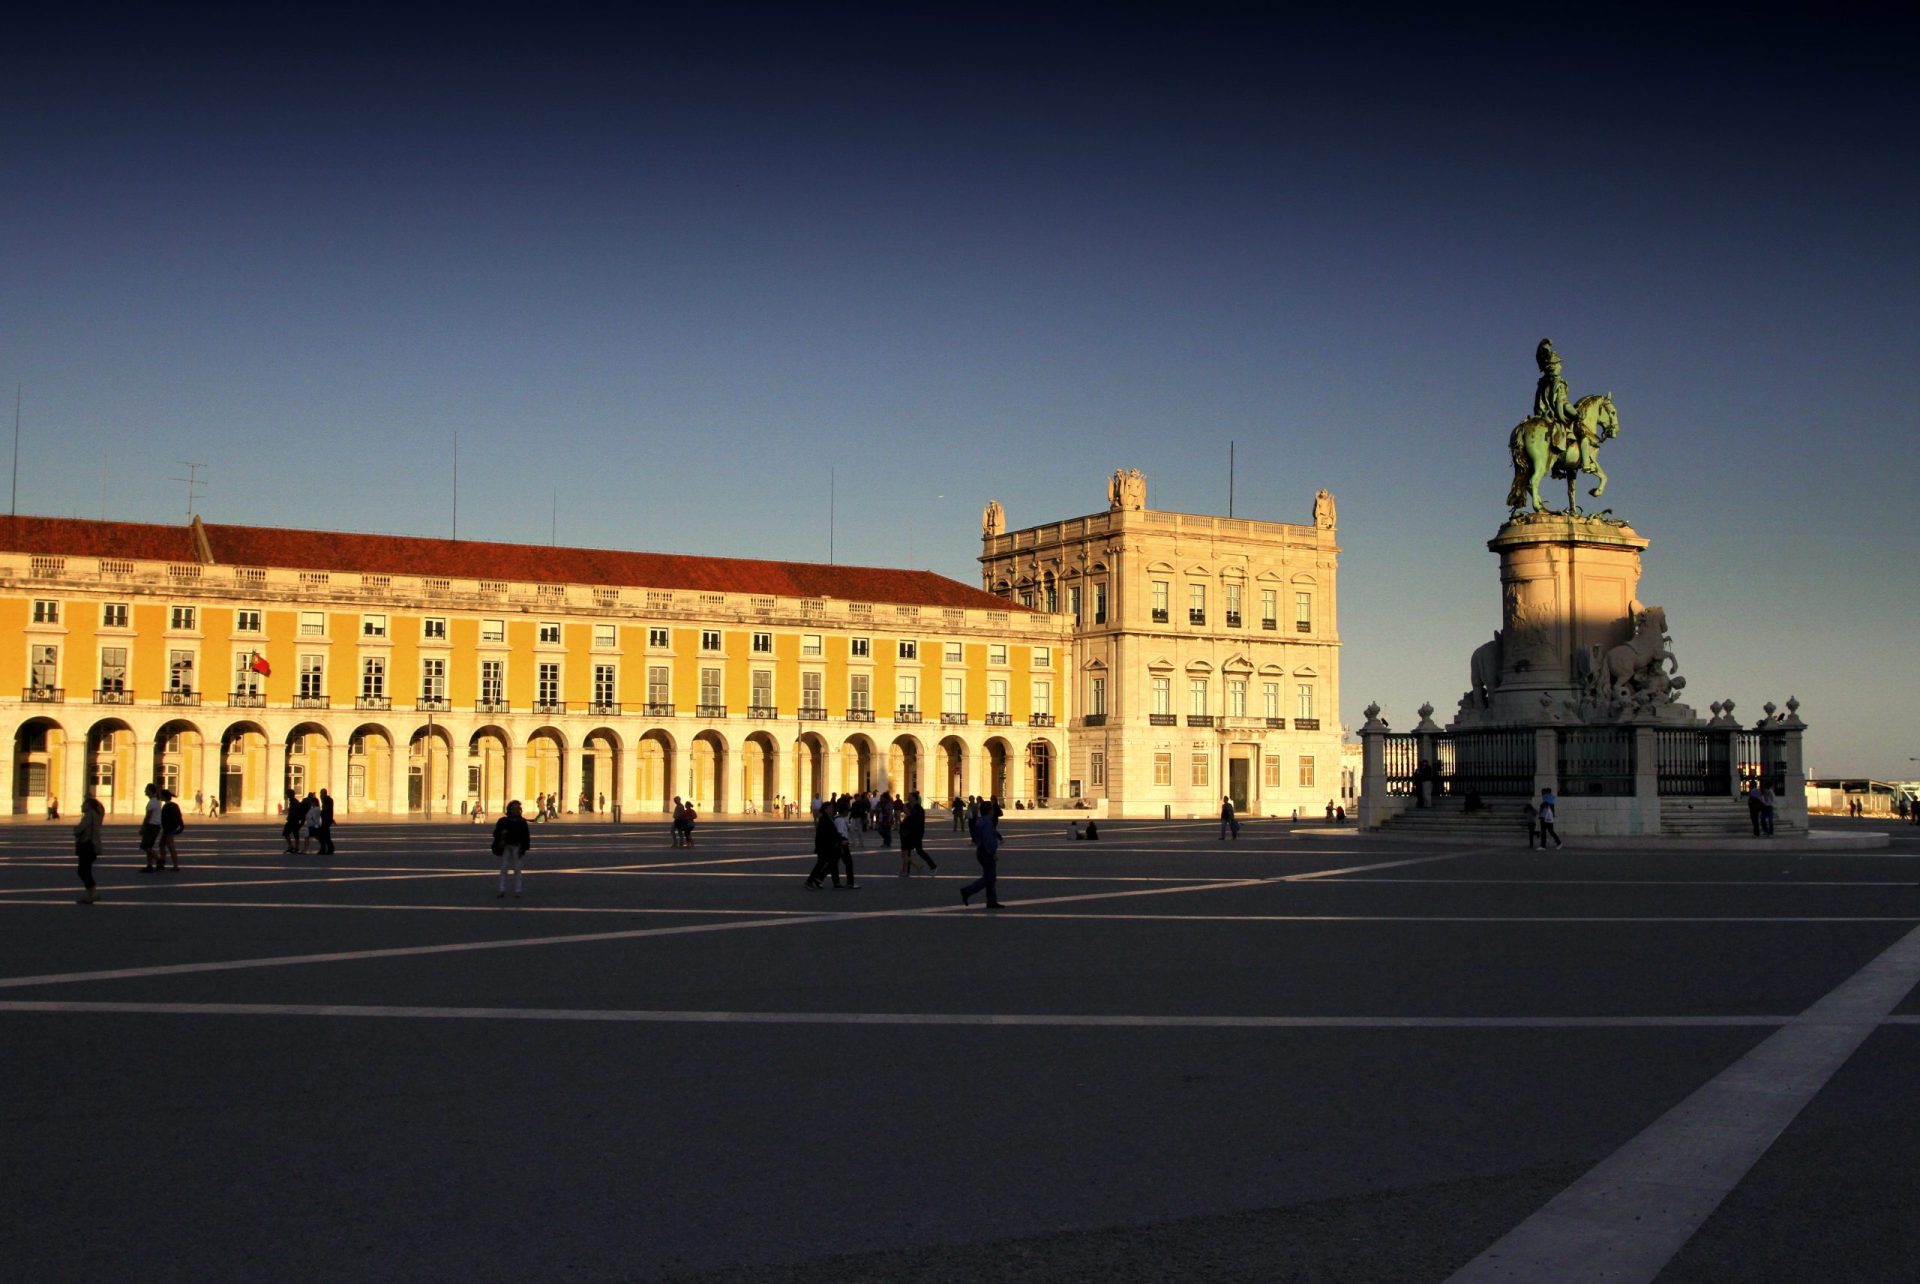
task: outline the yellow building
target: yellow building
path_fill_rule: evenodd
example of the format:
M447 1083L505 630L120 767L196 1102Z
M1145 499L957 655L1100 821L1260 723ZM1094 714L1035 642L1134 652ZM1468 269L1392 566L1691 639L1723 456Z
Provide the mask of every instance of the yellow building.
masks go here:
M0 519L0 626L26 646L0 649L0 715L11 720L13 761L3 783L7 811L38 814L53 799L69 813L89 791L120 815L138 811L147 781L237 813L276 813L286 793L329 789L342 813L453 815L553 792L565 809L657 814L678 794L708 812L737 812L866 787L996 796L1029 804L1058 796L1069 623L926 572L209 525L182 527L25 517Z

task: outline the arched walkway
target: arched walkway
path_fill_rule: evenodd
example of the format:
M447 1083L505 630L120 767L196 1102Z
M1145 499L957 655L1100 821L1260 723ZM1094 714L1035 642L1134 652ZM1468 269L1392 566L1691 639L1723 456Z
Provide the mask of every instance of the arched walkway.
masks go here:
M441 815L453 814L457 806L451 799L452 785L451 775L453 747L450 734L443 725L417 727L409 739L408 762L407 809L410 814Z
M264 729L255 722L240 722L229 725L222 733L220 748L220 779L218 797L222 813L265 814L277 803L267 787L268 759L268 740Z
M326 728L317 723L307 722L295 726L288 735L285 777L282 788L283 796L288 794L303 798L324 788L337 793L331 777L332 739Z
M844 741L841 750L841 775L838 792L845 793L866 792L876 787L875 774L875 747L873 741L864 734L854 734Z
M984 746L987 762L987 795L1009 806L1012 800L1009 796L1009 766L1010 746L1003 738L995 737L988 740Z
M760 731L748 736L742 747L742 778L744 793L743 802L750 803L757 811L766 811L773 797L779 792L779 748L771 733Z
M677 745L669 732L655 728L644 733L637 743L638 777L636 791L638 808L643 812L666 812L675 791L673 784L677 767Z
M525 790L519 796L529 814L533 813L535 800L549 793L554 794L562 808L571 807L573 802L568 796L565 755L566 743L562 733L550 726L543 726L529 736L524 777Z
M1025 758L1026 779L1025 783L1026 797L1030 804L1043 803L1051 798L1053 791L1055 757L1052 745L1046 739L1036 739L1028 743Z
M943 801L950 803L956 797L965 798L970 792L967 786L967 745L957 736L948 736L939 741L937 759L938 785Z
M465 806L469 814L476 806L490 816L502 814L509 797L509 740L506 732L498 726L488 725L475 730L468 743Z
M696 735L690 748L689 797L699 809L718 815L728 810L729 804L726 787L726 774L729 764L729 751L724 737L714 730L705 730Z
M919 740L910 734L902 734L895 737L888 751L887 787L902 797L922 790L922 750Z
M134 733L126 723L116 718L108 718L95 723L87 733L86 794L99 800L108 814L132 814L143 810L144 793L135 758Z
M618 734L607 728L598 728L588 734L584 743L579 791L582 812L601 813L621 802L620 792L622 748Z
M197 725L187 720L173 720L162 725L156 733L153 745L153 780L164 790L171 792L181 804L183 812L192 810L195 791L203 789L204 771L204 739Z
M815 798L826 799L831 793L828 769L828 747L823 737L813 731L800 735L795 754L793 799L803 807L810 807Z
M397 813L400 809L394 796L393 781L394 744L392 735L385 727L377 724L363 724L354 731L349 740L348 779L348 810L358 813Z
M16 814L44 814L49 799L64 797L66 732L57 721L37 716L22 723L14 736L14 810Z

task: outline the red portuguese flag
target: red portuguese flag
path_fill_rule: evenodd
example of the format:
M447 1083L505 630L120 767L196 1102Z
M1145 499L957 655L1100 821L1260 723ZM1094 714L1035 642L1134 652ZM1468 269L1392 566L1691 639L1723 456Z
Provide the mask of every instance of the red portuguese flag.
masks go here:
M271 670L268 661L255 651L249 667L252 671L265 676L270 675Z

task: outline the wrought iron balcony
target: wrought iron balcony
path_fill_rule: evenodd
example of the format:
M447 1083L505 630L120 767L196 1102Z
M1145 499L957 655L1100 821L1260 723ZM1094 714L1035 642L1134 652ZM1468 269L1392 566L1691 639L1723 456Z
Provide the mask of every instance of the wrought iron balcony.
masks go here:
M969 716L964 713L954 712L942 712L940 716L941 725L958 726L967 725Z
M619 716L621 712L621 703L617 701L590 701L587 710L590 716Z
M696 707L696 716L703 719L718 719L727 717L727 705L720 703L698 703Z
M326 709L330 707L330 697L323 695L312 695L296 695L293 700L293 707L297 709Z
M1151 611L1151 618L1153 623L1168 623L1170 619L1170 610L1167 608L1153 608Z
M648 702L643 705L643 714L648 717L675 717L675 706L673 702Z
M170 688L161 691L161 704L171 706L198 706L201 702L200 693L189 688Z
M1283 730L1286 728L1286 719L1278 717L1269 717L1265 719L1265 726L1270 729Z
M1178 726L1178 716L1170 713L1155 713L1149 715L1149 723L1153 726Z
M1226 626L1230 628L1238 628L1242 627L1242 617L1240 612L1232 611L1225 612Z
M391 698L383 695L362 694L356 698L355 707L360 710L389 711L392 706Z
M1188 613L1190 625L1200 626L1206 624L1206 612L1202 609L1190 609Z
M1294 729L1302 731L1320 731L1320 720L1316 718L1295 718L1294 723Z
M798 719L802 721L821 721L827 719L827 712L824 706L810 705L802 705L798 713Z
M423 712L451 712L451 701L444 695L439 696L421 695L416 702L416 710Z
M1215 717L1211 715L1195 715L1191 714L1186 716L1186 725L1190 727L1209 728L1215 726Z
M1262 620L1262 629L1268 631L1277 631L1277 619L1273 618L1266 618Z
M505 714L509 712L509 703L504 699L496 699L480 698L475 701L474 709L476 713L491 714Z
M1103 713L1085 715L1082 720L1084 726L1090 728L1104 727L1107 722L1107 715Z
M748 717L752 719L765 720L777 720L780 716L778 707L774 705L765 705L755 704L748 707Z
M1028 725L1032 727L1052 728L1055 724L1053 715L1046 713L1037 713L1030 716Z
M874 722L874 711L870 708L848 708L845 713L845 720L852 722Z
M989 711L985 716L985 724L991 726L1011 726L1013 721L1010 713Z
M105 687L94 690L94 702L100 704L125 704L130 705L134 703L134 691L123 687Z
M536 715L553 716L564 716L569 708L564 700L542 700L536 699L531 706L531 712Z
M1302 633L1311 633L1311 622L1307 620L1300 620L1296 622L1296 631Z
M230 693L228 702L230 707L241 708L263 708L267 705L263 692L253 691L235 691Z
M24 702L35 703L64 703L64 688L43 686L24 688L22 698Z
M922 721L921 714L917 706L903 705L897 707L893 719L897 723L918 723Z

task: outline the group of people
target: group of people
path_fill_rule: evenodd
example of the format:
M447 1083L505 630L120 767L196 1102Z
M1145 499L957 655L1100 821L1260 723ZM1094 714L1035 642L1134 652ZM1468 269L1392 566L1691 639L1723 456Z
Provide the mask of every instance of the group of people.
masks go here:
M1528 802L1525 808L1530 850L1545 850L1547 840L1551 837L1556 851L1564 846L1555 828L1557 816L1557 805L1554 791L1550 788L1543 788L1539 803Z
M878 828L882 846L892 848L896 826L899 834L900 877L910 877L916 855L931 876L937 871L937 863L924 848L926 813L917 791L900 798L888 791L869 794L836 795L814 805L816 863L805 882L810 889L822 889L824 879L831 878L833 887L858 888L850 856L853 846L864 846L864 832ZM847 877L843 884L840 876L843 869Z
M694 831L698 816L696 809L691 801L675 795L671 811L671 847L690 847L695 845Z
M334 855L332 835L335 814L334 800L324 787L316 793L310 792L302 799L290 791L284 809L285 818L282 831L287 854L307 854L309 842L314 844L315 851L322 855Z
M1764 786L1758 779L1750 781L1746 799L1753 836L1773 836L1775 831L1775 796L1770 785Z

